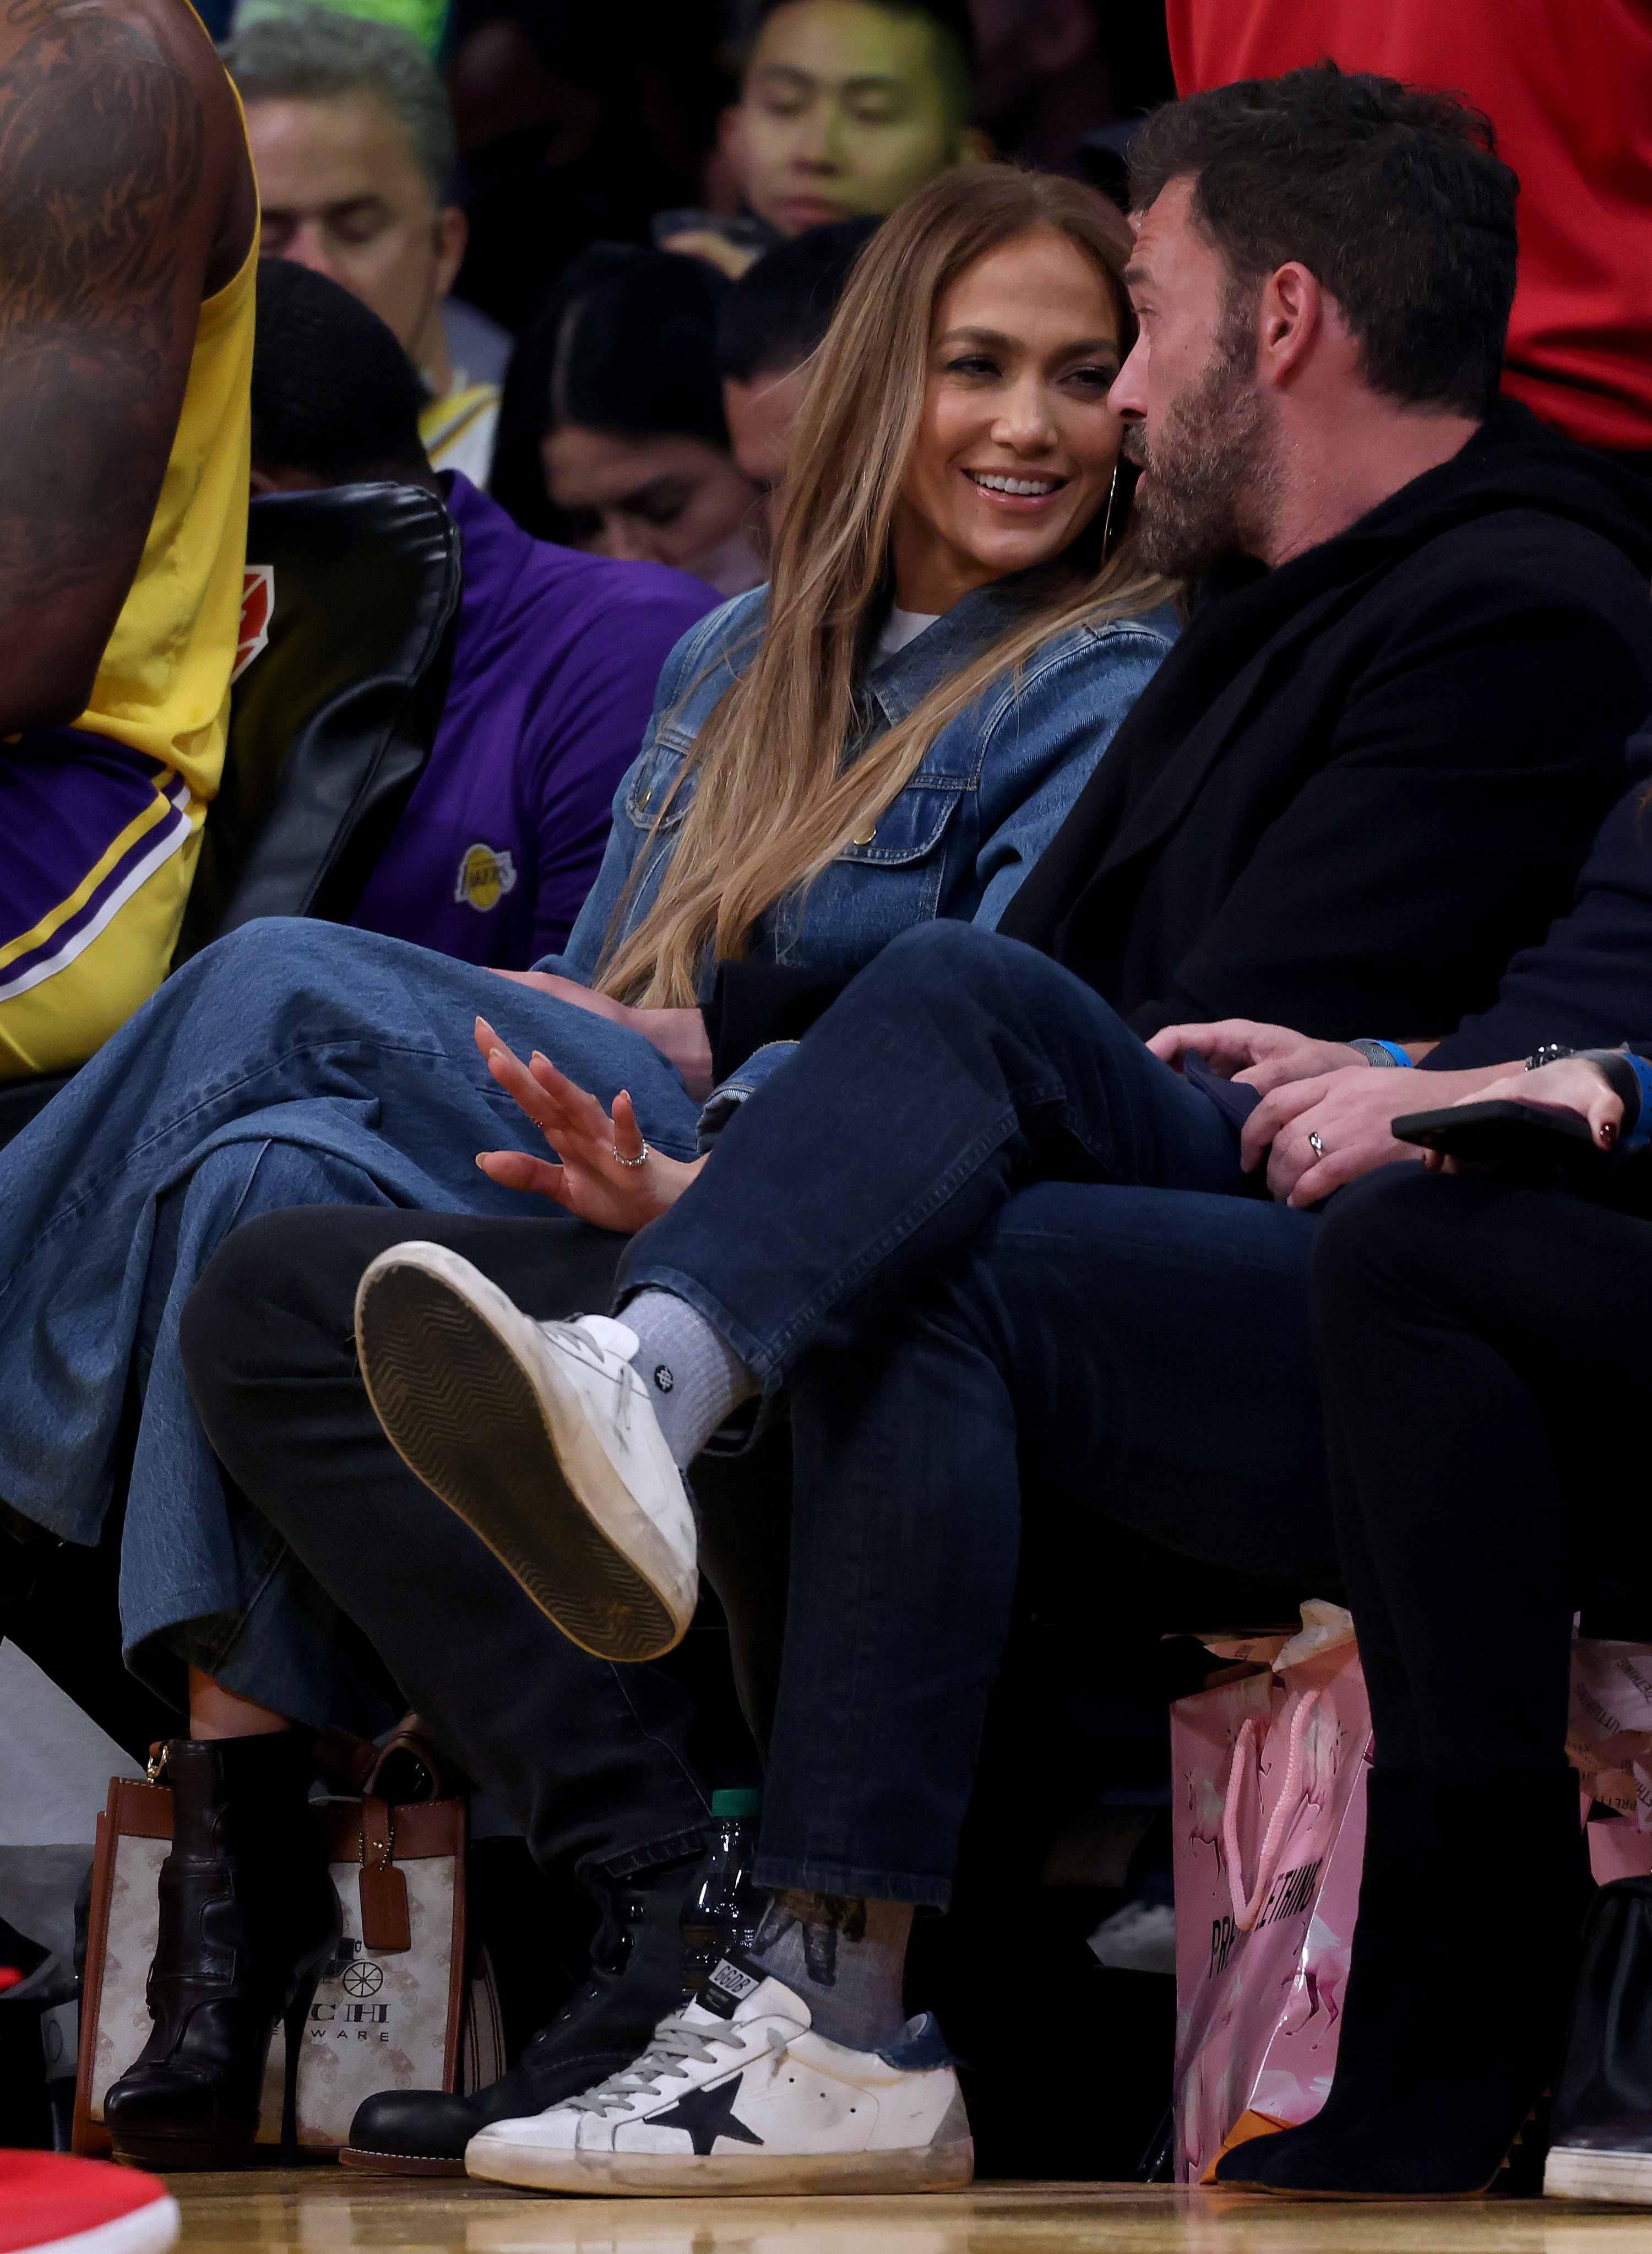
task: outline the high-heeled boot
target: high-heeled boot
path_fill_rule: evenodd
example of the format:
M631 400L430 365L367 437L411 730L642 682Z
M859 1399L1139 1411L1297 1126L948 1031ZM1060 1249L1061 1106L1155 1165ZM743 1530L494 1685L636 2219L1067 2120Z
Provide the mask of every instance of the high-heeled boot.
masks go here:
M338 1900L307 1806L311 1763L310 1740L297 1731L235 1739L170 1741L164 1768L173 1794L174 1841L159 1874L159 1934L146 1992L154 2027L143 2051L106 2095L105 2115L115 2159L160 2170L234 2167L247 2159L258 2125L263 2079L275 2023L285 2026L287 2069L282 2151L295 2153L296 2072L310 2001L338 1936Z
M1218 2170L1219 2180L1250 2179L1258 2163L1272 2169L1289 2166L1299 2146L1317 2146L1326 2133L1360 2118L1385 2094L1394 2072L1404 2068L1405 2014L1398 2006L1414 1922L1410 1898L1418 1880L1417 1774L1373 1766L1366 1778L1366 1826L1358 1904L1342 1996L1334 2076L1324 2106L1309 2122L1247 2144L1225 2157Z
M1385 2076L1363 2107L1237 2147L1217 2166L1219 2182L1298 2194L1437 2197L1473 2195L1488 2189L1558 2067L1590 1882L1574 1773L1566 1768L1467 1785L1425 1775L1418 1793L1416 1885L1391 1905L1384 1952L1395 1971L1387 1990L1366 1989L1357 2000L1389 2055ZM1343 2037L1370 2042L1373 2030L1356 2029L1351 1998Z

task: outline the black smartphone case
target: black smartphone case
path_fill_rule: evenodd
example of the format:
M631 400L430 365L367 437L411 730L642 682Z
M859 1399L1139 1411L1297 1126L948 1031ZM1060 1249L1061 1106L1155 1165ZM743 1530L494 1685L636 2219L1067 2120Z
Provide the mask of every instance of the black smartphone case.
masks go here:
M1609 1155L1598 1147L1586 1116L1572 1108L1509 1099L1492 1100L1405 1115L1391 1123L1394 1138L1473 1164L1516 1171L1546 1172L1556 1167L1604 1162Z

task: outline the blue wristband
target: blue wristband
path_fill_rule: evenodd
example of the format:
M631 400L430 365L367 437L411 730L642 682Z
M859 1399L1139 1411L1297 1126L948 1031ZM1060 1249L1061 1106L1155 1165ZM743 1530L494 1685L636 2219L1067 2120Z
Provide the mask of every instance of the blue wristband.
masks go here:
M1402 1046L1381 1037L1369 1036L1356 1038L1349 1046L1380 1048L1385 1052L1394 1066L1405 1068L1412 1068L1412 1060Z
M1639 1151L1652 1144L1652 1061L1629 1051L1626 1060L1635 1072L1641 1086L1642 1096L1641 1110L1635 1128L1617 1146L1624 1152Z

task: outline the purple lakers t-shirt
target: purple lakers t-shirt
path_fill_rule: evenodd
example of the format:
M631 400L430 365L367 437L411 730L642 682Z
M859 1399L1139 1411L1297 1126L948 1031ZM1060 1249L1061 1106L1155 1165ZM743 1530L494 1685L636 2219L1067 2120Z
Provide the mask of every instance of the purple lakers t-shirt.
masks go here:
M562 946L603 857L617 783L638 752L664 660L682 634L720 599L706 584L663 566L599 558L532 539L488 496L456 473L448 504L463 536L463 586L450 687L430 759L351 920L355 926L424 945L479 965L519 970Z

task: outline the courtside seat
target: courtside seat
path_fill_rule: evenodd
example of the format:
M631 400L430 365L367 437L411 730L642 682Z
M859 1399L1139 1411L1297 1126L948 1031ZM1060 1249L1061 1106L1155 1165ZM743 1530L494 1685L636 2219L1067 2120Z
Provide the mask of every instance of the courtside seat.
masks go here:
M445 702L462 581L459 531L440 500L415 486L367 485L263 498L251 505L242 648L222 786L209 814L176 962L183 962L216 937L260 916L302 915L343 921L352 910L427 761Z
M419 487L375 483L261 498L251 505L242 631L222 786L208 814L175 967L221 934L260 916L296 915L342 921L350 915L428 760L445 703L461 591L460 533L441 500ZM19 1131L68 1081L58 1074L0 1084L0 1145Z

